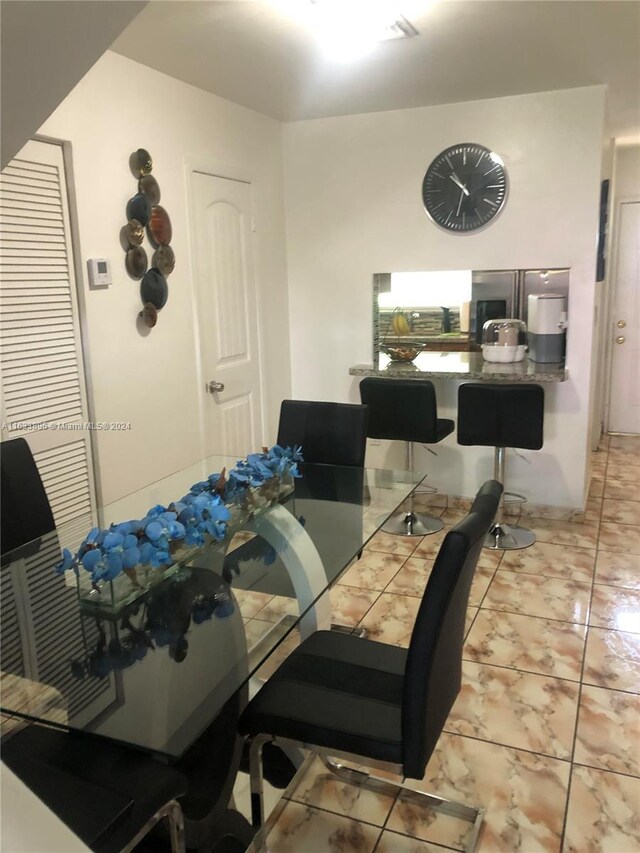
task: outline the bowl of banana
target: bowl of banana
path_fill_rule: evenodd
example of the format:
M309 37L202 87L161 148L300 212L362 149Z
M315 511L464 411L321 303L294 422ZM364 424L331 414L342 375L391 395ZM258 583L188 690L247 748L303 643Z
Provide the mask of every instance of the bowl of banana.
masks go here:
M405 313L397 309L390 318L387 328L387 333L381 343L380 350L388 355L392 362L401 363L408 363L413 361L421 351L423 347L422 343L415 342L415 338L411 338L412 332L411 324Z
M381 350L388 356L392 362L408 363L413 361L421 351L422 347L419 345L410 345L406 344L402 345L394 345L386 344L381 346Z

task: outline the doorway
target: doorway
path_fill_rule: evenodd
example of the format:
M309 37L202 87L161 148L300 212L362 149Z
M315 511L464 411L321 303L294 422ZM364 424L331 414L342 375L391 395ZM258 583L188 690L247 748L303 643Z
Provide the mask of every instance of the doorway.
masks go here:
M193 205L194 258L203 397L203 448L205 454L244 455L260 448L263 443L263 393L258 304L253 262L253 230L251 208L251 183L195 171L192 175Z
M614 263L615 274L611 313L612 350L608 431L616 433L640 434L640 201L620 202L616 222L617 236Z

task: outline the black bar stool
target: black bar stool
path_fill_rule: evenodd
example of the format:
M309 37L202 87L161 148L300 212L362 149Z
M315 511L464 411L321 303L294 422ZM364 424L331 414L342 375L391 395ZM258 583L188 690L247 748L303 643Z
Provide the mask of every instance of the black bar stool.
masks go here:
M495 447L494 466L494 478L504 485L506 448L540 450L543 445L544 391L541 386L533 384L482 384L468 383L460 386L458 394L458 427L457 440L459 444L469 446L491 446ZM525 528L503 523L504 492L499 505L496 522L487 535L485 546L492 549L516 550L528 547L534 543L536 538L533 532Z
M435 389L432 382L424 380L367 377L360 382L360 392L362 403L368 406L369 416L367 436L371 438L406 441L406 469L412 472L414 463L413 442L436 444L454 431L454 420L437 418L437 405ZM383 525L382 530L389 533L411 536L422 536L437 532L445 526L441 520L432 516L414 513L414 498L412 493L408 511L399 513L391 518Z

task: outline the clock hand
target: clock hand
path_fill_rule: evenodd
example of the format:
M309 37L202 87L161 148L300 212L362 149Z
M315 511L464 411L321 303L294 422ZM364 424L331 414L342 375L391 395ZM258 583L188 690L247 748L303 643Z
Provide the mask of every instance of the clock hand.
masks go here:
M453 170L449 176L452 181L462 190L463 194L469 195L469 192L464 184L460 180L456 174Z
M456 213L456 217L459 216L461 207L462 201L464 197L464 188L465 190L464 186L462 189L463 191L461 192L459 201Z

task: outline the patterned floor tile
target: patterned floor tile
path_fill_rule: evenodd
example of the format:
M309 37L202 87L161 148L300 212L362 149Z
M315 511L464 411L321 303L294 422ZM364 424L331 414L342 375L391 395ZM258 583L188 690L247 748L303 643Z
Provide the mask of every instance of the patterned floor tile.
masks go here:
M589 625L636 633L640 633L640 590L634 590L595 584L594 583L589 620Z
M534 518L529 518L526 526L535 533L538 541L553 544L595 549L598 541L598 525L591 523L577 523Z
M478 567L497 569L501 564L503 556L507 552L500 550L494 550L486 548L483 548L480 553L478 561Z
M234 589L233 591L235 598L238 603L242 616L246 619L251 619L270 602L273 597L272 595L248 590L240 590Z
M377 552L365 550L362 555L340 578L339 583L348 586L372 590L383 590L398 572L405 560L403 556L396 554Z
M640 590L640 555L599 551L597 555L596 562L595 583Z
M624 482L611 479L607 479L604 488L604 498L625 501L640 501L640 482Z
M376 848L376 853L443 853L448 849L438 845L430 844L408 836L404 836L390 831L384 831Z
M504 556L500 565L500 571L507 570L513 572L520 572L542 576L565 578L569 580L588 582L592 581L596 554L595 550L537 542L529 548L505 552Z
M283 811L276 825L269 834L265 842L259 849L259 853L320 853L324 851L332 853L371 853L380 834L379 828L328 812L315 809L296 802L288 802Z
M426 586L434 564L434 560L428 560L415 557L412 557L407 559L402 567L387 586L386 591L396 593L421 597L424 593Z
M625 483L637 484L639 477L637 467L629 464L627 462L611 461L608 466L606 480Z
M590 627L588 632L583 679L584 683L607 688L640 693L640 634Z
M585 642L586 626L484 609L478 613L466 642L464 657L475 662L507 667L548 676L579 681Z
M396 797L374 792L360 786L341 781L327 769L318 757L311 765L304 778L290 796L292 800L379 826L384 824Z
M379 532L368 542L365 551L380 551L384 553L401 555L406 557L411 556L422 541L420 537L409 537Z
M465 661L463 665L463 682L461 691L445 725L446 732L465 735L565 760L570 759L578 698L579 686L574 682L493 666L487 666Z
M590 498L602 498L604 494L605 486L605 482L603 478L598 478L592 476L589 489L588 496Z
M599 853L631 853L640 849L640 813L638 807L640 800L640 779L582 766L574 766L571 778L571 789L569 801L563 853L585 853L590 850Z
M591 585L562 579L515 573L498 570L495 575L483 601L483 608L500 610L582 624L586 624L589 605Z
M436 558L437 554L448 529L445 526L445 529L439 532L425 536L415 550L413 556L432 560Z
M486 807L485 819L478 849L479 853L528 853L532 851L559 851L570 766L567 762L469 738L443 733L429 762L423 781L407 780L409 786L469 805ZM462 834L452 834L450 818L441 819L423 807L399 803L393 809L386 829L413 835L431 842L459 847Z
M415 620L420 603L420 599L416 597L386 593L382 593L361 622L362 626L367 630L368 639L374 640L404 647L408 647Z
M602 521L611 522L622 524L635 525L640 525L640 500L625 500L618 498L615 499L605 498L603 502L602 513Z
M608 453L608 465L626 465L631 467L640 468L640 450L637 442L635 443L627 443L618 447L616 446L610 446Z
M476 569L471 586L469 598L469 606L480 607L495 573L495 569L492 567L487 568L479 566Z
M255 615L258 619L274 623L278 622L285 616L289 615L296 616L299 612L299 607L297 599L284 596L272 596L270 601Z
M356 626L372 606L379 594L377 591L369 590L337 584L331 589L330 594L332 614L332 622L343 625Z
M583 685L580 701L574 759L575 763L635 776L640 775L640 695Z

